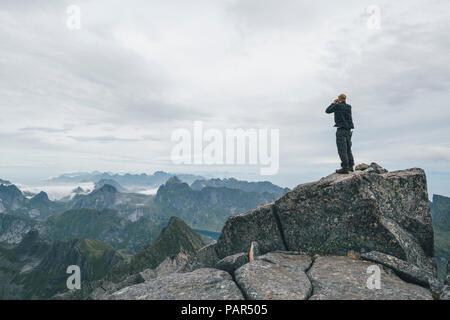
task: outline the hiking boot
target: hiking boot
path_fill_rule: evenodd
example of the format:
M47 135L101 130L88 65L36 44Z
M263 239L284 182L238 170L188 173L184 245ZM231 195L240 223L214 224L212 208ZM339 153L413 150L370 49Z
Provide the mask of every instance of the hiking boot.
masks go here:
M344 167L338 170L336 170L336 173L341 174L348 174L349 172L348 168Z
M351 172L354 172L354 168L355 167L351 166L347 169Z

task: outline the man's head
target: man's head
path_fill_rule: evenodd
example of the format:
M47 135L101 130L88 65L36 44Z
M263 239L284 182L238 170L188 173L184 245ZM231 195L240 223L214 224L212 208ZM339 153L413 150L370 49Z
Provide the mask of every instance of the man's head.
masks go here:
M341 102L345 102L346 100L346 95L345 94L341 94L338 96L338 100Z

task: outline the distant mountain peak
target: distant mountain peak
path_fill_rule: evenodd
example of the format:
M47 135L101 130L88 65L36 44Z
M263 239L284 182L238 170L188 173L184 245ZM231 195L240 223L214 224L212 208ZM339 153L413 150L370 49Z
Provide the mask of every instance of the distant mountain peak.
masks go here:
M41 191L30 200L33 202L43 202L47 203L50 202L50 198L49 200L47 193L43 191Z
M0 179L0 184L9 185L11 185L11 182L7 180Z
M114 187L117 191L122 192L126 192L127 190L123 187L116 181L112 179L103 179L105 178L101 179L97 182L95 184L94 189L99 189L103 187L105 185L109 185Z
M78 187L72 190L72 193L78 194L81 193L85 193L86 191L82 188L79 186Z
M182 219L172 216L166 226L162 231L154 243L150 245L144 245L133 257L130 262L125 262L116 266L111 274L112 278L122 278L127 275L139 272L149 268L155 268L165 259L169 256L183 252L187 254L194 254L205 244L201 236L185 223Z
M23 194L22 193L19 188L15 185L14 184L8 185L3 185L5 184L1 185L0 186L0 190L6 190L12 193L12 192L17 193Z
M20 208L24 206L27 199L25 197L21 191L14 185L8 185L0 184L0 199L2 200L2 204L4 208L8 208L14 210Z
M98 189L92 192L112 193L118 193L118 192L117 188L112 185L108 184L104 184L103 186Z
M166 183L166 185L172 184L176 184L183 183L177 176L172 176L174 177L169 178Z
M189 228L190 230L190 227L180 218L175 216L171 216L169 221L166 227L163 231L164 233L164 230L169 229L176 227Z
M291 190L288 188L283 188L276 185L268 181L251 182L243 180L239 180L234 178L225 178L223 179L217 178L207 180L203 179L196 180L189 186L195 190L200 190L207 187L212 187L217 188L224 187L232 189L237 189L248 192L257 192L262 194L265 193L273 194L275 198L279 198Z

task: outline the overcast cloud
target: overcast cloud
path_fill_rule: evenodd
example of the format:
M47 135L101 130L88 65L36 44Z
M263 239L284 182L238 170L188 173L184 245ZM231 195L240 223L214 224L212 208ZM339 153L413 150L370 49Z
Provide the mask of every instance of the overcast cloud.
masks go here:
M339 166L331 118L323 111L337 94L344 92L353 108L355 126L354 151L357 162L377 162L389 169L421 167L427 171L431 191L450 196L450 92L450 41L449 2L424 0L381 1L215 0L76 1L36 0L31 1L2 0L0 6L0 177L21 180L73 171L152 172L159 169L174 172L222 172L246 174L260 171L246 166L220 168L175 166L170 162L171 134L176 127L192 128L193 121L203 121L208 128L280 128L280 174L273 177L259 177L290 187L310 179L319 178ZM81 7L81 30L68 30L66 8L72 4ZM367 27L369 5L377 5L381 10L381 29L374 30Z

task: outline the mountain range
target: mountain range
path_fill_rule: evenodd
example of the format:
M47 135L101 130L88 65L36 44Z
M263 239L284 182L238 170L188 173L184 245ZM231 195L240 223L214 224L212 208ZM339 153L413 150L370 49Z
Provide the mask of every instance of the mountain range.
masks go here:
M126 188L114 180L103 178L96 182L93 190L88 192L80 187L73 190L72 195L59 200L51 201L45 192L41 192L30 198L25 196L15 185L0 185L0 212L43 220L53 215L61 214L68 210L81 209L115 209L120 216L135 222L144 216L154 223L167 223L170 216L179 216L194 228L215 232L219 231L228 216L241 212L247 211L258 205L275 200L288 191L269 182L258 183L228 179L197 180L192 184L198 187L193 188L176 176L172 176L162 185L158 189L156 196L133 192L128 192ZM200 184L205 185L199 189Z
M217 179L201 180L195 180L191 185L192 190L201 190L206 187L225 187L231 189L237 189L248 192L252 192L272 194L278 198L290 191L290 188L282 188L268 181L258 182L251 182L239 180L232 178L221 179L215 178Z
M159 188L155 197L155 202L161 206L163 211L168 212L181 218L194 228L203 229L214 231L219 231L228 217L232 215L250 210L255 207L272 201L280 197L280 193L258 192L252 191L252 192L221 186L206 186L197 191L176 177L172 177L163 185Z
M198 179L204 179L201 176L188 174L174 174L161 171L157 171L153 174L148 174L144 173L140 174L129 174L131 173L121 174L94 171L91 173L83 173L85 172L64 174L49 179L48 182L53 183L80 183L91 182L96 183L102 180L112 180L124 187L132 189L136 187L141 187L156 188L163 184L170 178L176 175L184 182L191 183Z
M41 192L30 198L25 197L23 193L13 184L8 185L0 184L0 213L10 213L35 218L45 218L56 213L64 211L65 207L65 203L59 202L51 201L45 192Z

